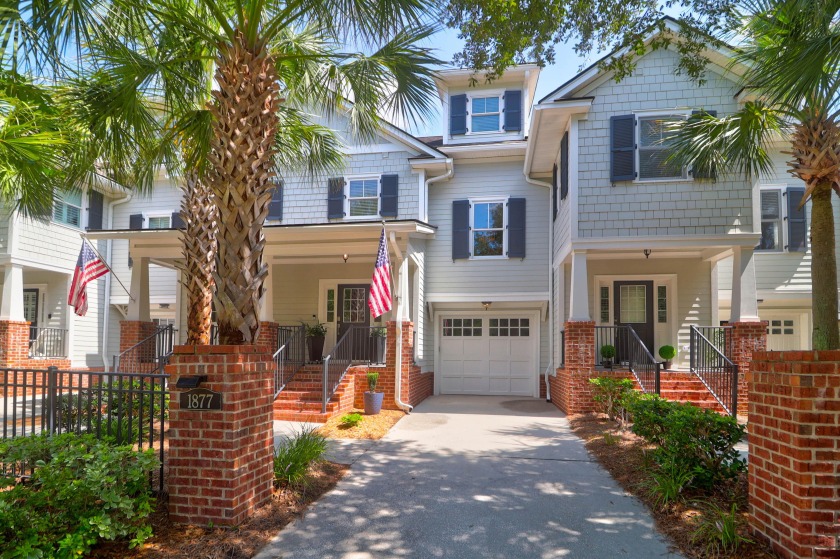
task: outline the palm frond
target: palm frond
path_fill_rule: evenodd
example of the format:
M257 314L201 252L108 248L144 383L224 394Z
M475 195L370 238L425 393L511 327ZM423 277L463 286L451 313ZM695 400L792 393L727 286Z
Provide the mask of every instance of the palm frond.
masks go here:
M280 121L275 139L276 143L275 165L279 173L288 172L302 173L312 178L324 176L342 168L345 162L344 157L345 148L339 136L332 128L313 122L309 115L288 106L282 106L279 112Z

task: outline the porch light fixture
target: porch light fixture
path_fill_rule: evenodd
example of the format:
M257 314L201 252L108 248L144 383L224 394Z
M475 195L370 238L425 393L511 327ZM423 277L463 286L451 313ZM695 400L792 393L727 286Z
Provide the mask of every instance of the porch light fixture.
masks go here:
M484 301L481 303L483 306L485 311L489 310L489 309L492 304L492 302L490 301Z
M346 264L349 257L349 255L345 253L343 256L342 256L345 263Z
M646 259L648 259L652 251L649 249L644 249L643 252L644 256L645 254Z

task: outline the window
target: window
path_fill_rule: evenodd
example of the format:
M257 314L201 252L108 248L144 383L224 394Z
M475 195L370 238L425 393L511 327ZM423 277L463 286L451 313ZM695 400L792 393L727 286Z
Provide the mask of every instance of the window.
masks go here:
M646 311L646 285L620 285L620 321L622 324L635 323L643 323L647 322Z
M473 319L466 318L464 319L458 318L452 319L443 319L443 336L448 337L458 336L459 337L478 337L482 336L482 319L472 318Z
M349 179L348 200L348 215L351 217L369 217L378 216L379 212L379 177Z
M171 226L171 215L166 215L164 216L152 216L148 217L148 229L169 229Z
M782 217L781 194L781 190L762 190L760 194L760 202L761 236L759 243L755 250L770 251L781 251L783 246L781 235L782 227Z
M609 287L605 286L600 286L600 319L601 323L608 324L610 321L610 306Z
M639 133L638 148L639 171L638 176L639 180L685 179L687 176L686 169L669 162L670 148L672 137L668 130L668 125L684 118L677 116L655 116L653 117L639 117L638 122Z
M667 290L666 286L657 286L657 319L658 323L667 323Z
M72 192L66 192L61 194L61 199L57 198L54 205L53 214L53 221L76 227L81 227L81 214L82 196L81 192L74 191Z
M497 319L490 319L490 326L489 333L491 337L525 337L529 336L529 318L499 318Z
M330 323L335 320L335 289L327 289L326 306L326 322Z
M471 133L494 132L499 132L501 129L500 125L501 105L501 96L495 94L494 96L478 97L472 97L470 114L471 122L469 129Z
M767 334L778 335L794 335L794 320L771 320L769 324L769 328L767 330Z
M472 257L504 256L505 252L505 201L501 200L492 201L472 202L472 230L473 234L472 245Z

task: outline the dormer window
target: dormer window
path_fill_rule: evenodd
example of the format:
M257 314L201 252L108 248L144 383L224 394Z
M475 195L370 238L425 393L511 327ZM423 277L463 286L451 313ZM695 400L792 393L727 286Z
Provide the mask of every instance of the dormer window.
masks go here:
M449 112L449 136L479 134L506 133L518 133L522 131L522 90L508 90L506 91L477 91L469 94L458 94L450 96Z
M500 95L488 96L472 97L471 102L470 121L469 132L473 133L496 132L501 131L500 122L502 100Z

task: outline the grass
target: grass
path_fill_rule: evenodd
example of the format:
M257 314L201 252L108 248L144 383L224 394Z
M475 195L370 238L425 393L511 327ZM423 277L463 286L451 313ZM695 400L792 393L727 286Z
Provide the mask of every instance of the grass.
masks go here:
M321 461L327 449L327 438L317 432L315 427L304 426L300 430L283 440L276 450L274 458L274 475L276 483L284 483L290 485L298 485L304 481L308 470L311 465Z

